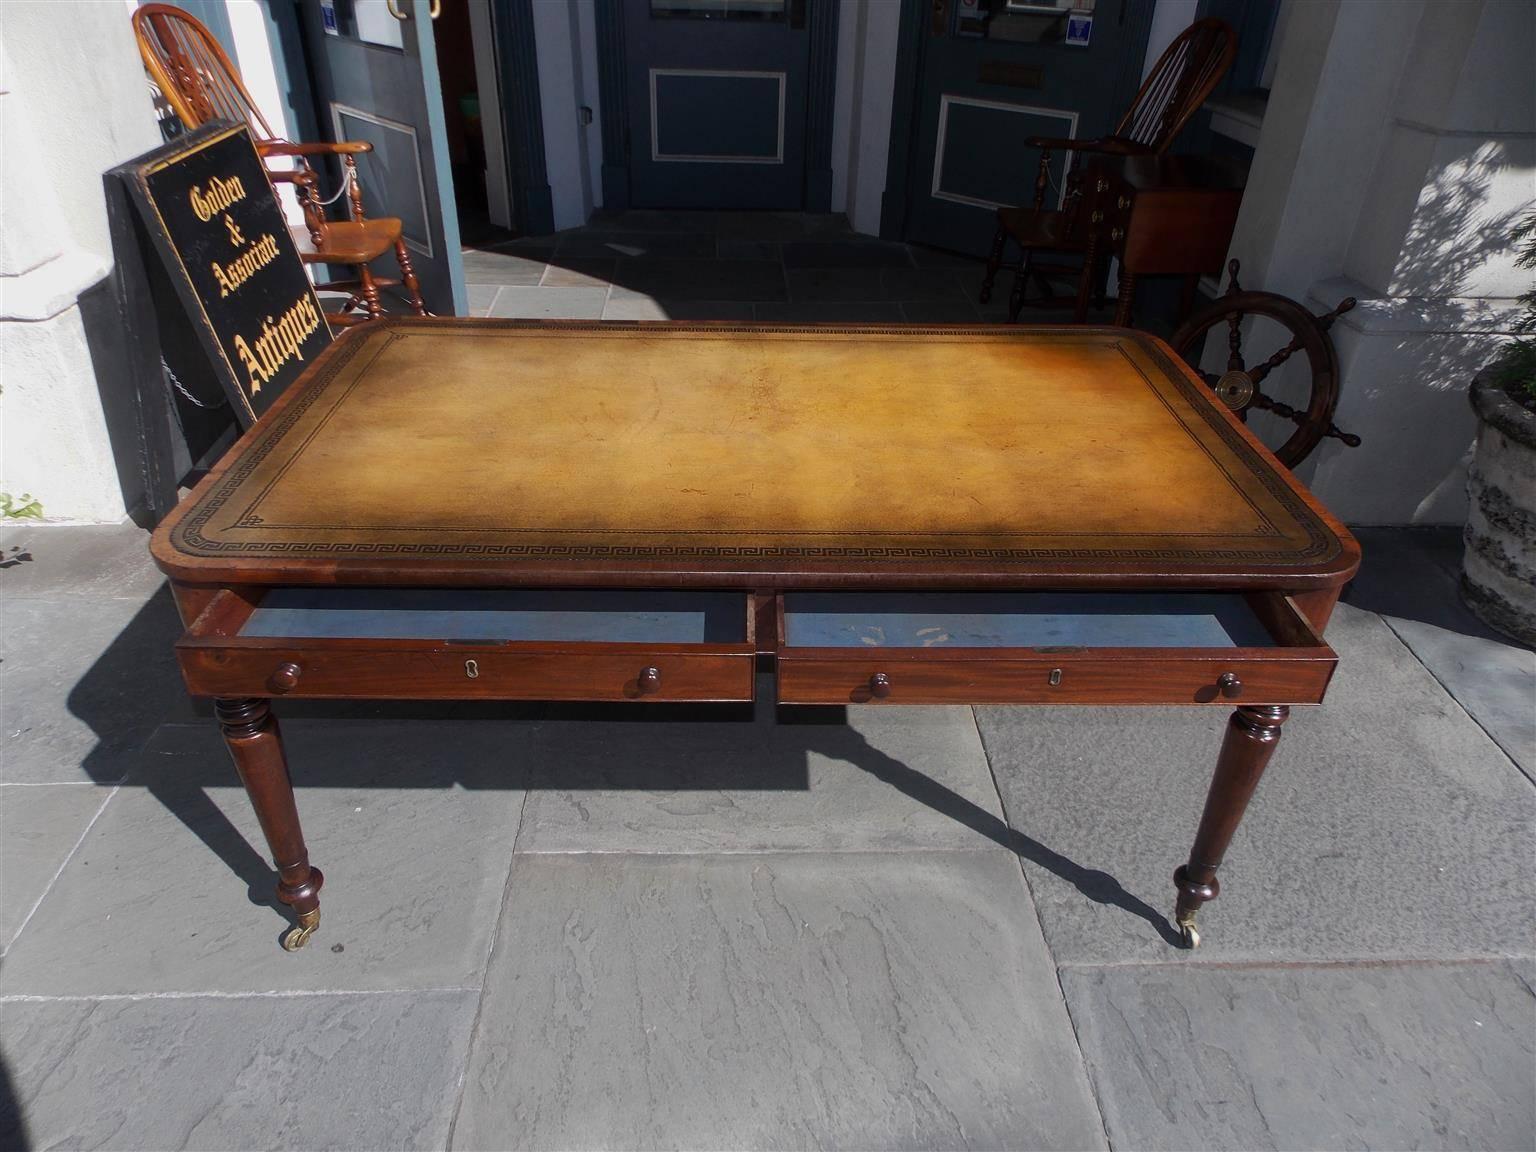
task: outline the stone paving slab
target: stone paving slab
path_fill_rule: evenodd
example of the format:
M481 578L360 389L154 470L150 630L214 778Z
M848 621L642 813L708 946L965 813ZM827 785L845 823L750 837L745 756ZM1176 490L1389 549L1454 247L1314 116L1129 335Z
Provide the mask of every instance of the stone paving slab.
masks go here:
M1536 781L1536 652L1476 636L1465 635L1427 623L1388 616L1384 621L1413 653L1532 781Z
M1001 852L747 856L519 856L512 876L453 1139L454 1148L1103 1148L1104 1137L1048 956L1016 864Z
M289 920L276 908L267 847L214 725L172 726L157 733L142 763L95 823L0 967L0 994L80 995L155 992L396 989L468 986L479 982L489 950L524 797L517 758L527 736L522 724L294 722L283 727L311 860L326 874L320 929L304 949L289 955L278 946ZM205 786L208 764L227 764L227 785Z
M602 314L608 294L607 287L546 287L509 285L501 288L489 310L489 315L496 318L553 319L598 319Z
M0 641L0 783L114 782L124 775L128 761L160 722L195 719L196 710L186 693L172 648L182 629L168 590L162 589L146 600L98 598L84 595L5 601Z
M431 1149L445 1147L476 1005L475 992L419 992L410 994L216 998L192 997L4 1002L6 1053L14 1091L22 1106L27 1142L6 1143L6 1147L90 1149ZM15 1133L16 1117L0 1115L0 1134Z
M776 723L761 682L755 722L634 723L621 720L546 722L531 736L532 788L517 846L523 852L650 852L875 851L996 847L1008 834L972 714L968 708L851 709L847 723Z
M1536 1147L1536 1003L1530 981L1500 962L1447 965L1200 968L1183 966L1066 968L1060 977L1114 1147L1152 1149L1366 1148L1525 1149Z
M0 529L0 597L8 603L18 598L90 597L147 600L165 581L148 556L150 533L130 522L113 525L23 525Z
M1200 914L1205 943L1188 960L1477 957L1532 954L1536 906L1530 866L1536 846L1536 788L1433 679L1379 618L1344 605L1327 632L1341 659L1325 705L1294 712L1221 872L1222 896ZM1187 857L1226 721L1224 710L1162 709L978 708L978 721L1010 822L1025 839L1026 870L1053 954L1060 964L1169 959L1166 921L1173 903L1172 869Z
M0 785L0 953L8 947L28 916L112 792L111 788L88 784L63 784L55 785Z

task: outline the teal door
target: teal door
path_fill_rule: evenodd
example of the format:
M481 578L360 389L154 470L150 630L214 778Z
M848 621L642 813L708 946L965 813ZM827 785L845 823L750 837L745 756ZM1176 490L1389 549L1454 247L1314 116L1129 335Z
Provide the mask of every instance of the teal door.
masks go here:
M1087 44L1068 42L1069 0L991 7L983 0L939 0L925 12L921 39L913 143L909 156L905 237L911 242L985 257L995 230L996 207L1032 203L1040 153L1024 143L1030 136L1087 138L1109 133L1138 89L1154 0L1096 0ZM1066 156L1054 153L1048 207L1058 203Z
M297 0L319 131L327 140L365 140L375 149L357 159L365 209L371 217L399 216L428 310L442 316L468 313L452 178L433 33L432 10L440 0ZM373 266L378 275L399 278L398 264L387 254Z
M807 85L810 38L806 9L808 3L830 4L832 0L624 0L622 7L625 82L631 132L628 169L630 203L635 207L674 208L801 209L805 198Z

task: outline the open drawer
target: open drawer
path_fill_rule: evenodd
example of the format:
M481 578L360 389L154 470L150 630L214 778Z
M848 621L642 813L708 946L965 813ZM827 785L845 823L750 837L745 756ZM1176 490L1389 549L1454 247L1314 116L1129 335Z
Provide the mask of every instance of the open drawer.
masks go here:
M729 592L275 588L226 590L215 597L177 644L178 659L190 690L198 695L426 699L751 701L756 644L749 596Z
M1338 659L1286 596L1256 593L804 593L780 594L777 605L778 699L781 703L865 703L1294 704L1319 703Z

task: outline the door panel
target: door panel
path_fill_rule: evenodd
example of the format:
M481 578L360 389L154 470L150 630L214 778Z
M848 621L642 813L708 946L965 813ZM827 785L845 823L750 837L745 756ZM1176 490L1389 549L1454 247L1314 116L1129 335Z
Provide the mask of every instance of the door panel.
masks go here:
M374 152L356 157L364 204L370 217L399 216L428 310L441 315L467 313L453 188L428 0L396 0L395 6L407 19L394 18L382 0L298 0L319 122L332 140L366 140L374 145ZM399 269L391 254L376 262L373 269L380 275L398 279ZM331 178L340 179L339 165Z
M1084 138L1109 133L1134 94L1150 21L1151 0L1099 0L1089 43L1087 47L1063 41L1066 14L1008 12L1000 9L978 16L978 5L942 0L935 28L925 28L919 68L915 145L909 162L907 240L984 257L995 230L994 210L998 205L1032 203L1040 153L1024 143L1033 136ZM1047 206L1058 206L1068 158L1054 153ZM1039 34L1043 40L1022 42L1002 37Z
M790 0L625 0L623 9L626 74L633 137L629 170L631 202L635 207L797 209L804 203L806 84L809 41L801 4Z

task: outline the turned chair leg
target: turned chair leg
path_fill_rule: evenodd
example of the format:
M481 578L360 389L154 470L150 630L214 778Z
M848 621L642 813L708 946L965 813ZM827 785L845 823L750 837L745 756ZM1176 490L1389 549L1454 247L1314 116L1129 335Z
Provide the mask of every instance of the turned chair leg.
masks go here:
M408 295L414 313L419 316L425 316L429 314L424 304L420 290L420 285L409 256L406 244L400 239L395 242L395 253L401 272L402 283Z
M1136 278L1128 274L1122 264L1118 279L1117 302L1114 324L1121 327L1131 327L1132 323L1136 283Z
M1261 777L1278 744L1282 726L1289 714L1288 706L1255 706L1238 708L1230 718L1188 863L1178 868L1173 878L1177 887L1176 921L1187 946L1196 948L1201 940L1195 924L1199 908L1219 895L1217 871Z
M979 294L979 303L984 304L990 302L995 278L1001 266L1005 249L1007 237L1006 229L999 226L993 240Z
M1014 276L1010 295L1008 317L1010 323L1017 322L1025 302L1027 284L1032 271L1033 250L1024 248L1019 261Z
M359 276L359 294L362 298L364 308L370 320L380 318L384 313L377 285L369 268L366 264L360 264L356 266Z
M233 760L268 843L279 877L276 894L279 901L292 908L299 923L284 936L283 946L291 952L303 946L318 927L320 915L318 895L324 882L321 872L309 863L277 721L264 698L216 699L214 710Z

